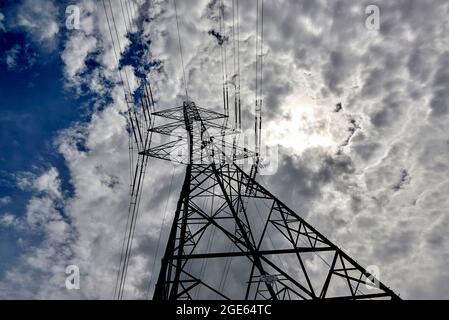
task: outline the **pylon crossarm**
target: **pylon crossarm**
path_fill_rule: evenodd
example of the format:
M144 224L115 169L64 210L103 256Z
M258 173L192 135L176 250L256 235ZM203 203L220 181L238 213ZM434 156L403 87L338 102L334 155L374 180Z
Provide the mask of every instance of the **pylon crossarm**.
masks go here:
M242 251L238 252L232 251L234 252L222 252L212 253L180 255L176 255L171 258L176 259L199 259L210 258L233 257L240 257L244 256L247 257L253 255L253 253L248 251ZM306 247L297 247L299 248L288 249L266 250L258 250L254 251L255 254L261 256L278 255L296 253L305 253L318 252L331 251L334 249L326 248L322 248L318 250Z
M174 122L162 125L148 129L152 132L167 135L172 136L184 138L183 137L185 133L185 130L183 121L177 121L175 122ZM180 130L178 129L182 129L182 131Z

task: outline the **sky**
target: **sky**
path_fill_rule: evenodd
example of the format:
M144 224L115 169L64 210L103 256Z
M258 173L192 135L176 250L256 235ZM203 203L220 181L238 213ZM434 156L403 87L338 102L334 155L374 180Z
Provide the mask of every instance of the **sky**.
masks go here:
M276 173L261 178L260 182L363 266L378 265L380 279L402 297L410 299L449 299L449 199L449 134L449 3L444 0L281 0L264 2L263 91L263 127L265 144L279 148ZM117 0L105 1L107 10L114 12L118 32L112 42L102 1L86 0L5 0L0 6L0 298L53 299L112 299L129 199L129 166L124 93L118 69L126 74L132 89L137 89L138 79L145 76L152 86L158 110L179 105L184 99L183 75L179 53L175 14L172 0ZM124 298L145 299L152 295L150 281L156 274L183 177L183 168L153 158L149 163ZM222 104L220 50L217 39L209 31L218 29L218 0L178 1L179 24L189 96L200 106L218 110ZM252 127L255 83L255 38L256 12L255 1L240 1L240 50L244 130ZM80 290L67 290L65 268L74 264L80 269ZM380 9L379 28L369 28L366 7L373 4ZM66 8L74 5L80 12L79 28L68 28ZM230 35L232 1L224 0L226 31ZM125 19L120 8L124 3L129 16ZM115 57L114 44L121 47L119 57Z

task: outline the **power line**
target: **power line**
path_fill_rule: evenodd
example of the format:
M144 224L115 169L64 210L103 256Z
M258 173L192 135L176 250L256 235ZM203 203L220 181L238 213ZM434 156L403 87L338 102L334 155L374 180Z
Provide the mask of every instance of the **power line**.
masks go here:
M232 17L233 25L232 29L233 37L233 55L234 89L234 109L235 117L234 126L236 130L241 129L240 120L240 86L239 81L240 83L239 57L239 53L238 46L239 39L236 40L236 36L238 37L239 28L238 7L238 0L232 0L232 10L233 12Z
M260 78L259 91L260 89L259 98L259 134L257 144L257 148L260 153L261 137L261 128L262 116L261 116L263 100L263 0L261 0L261 19L260 36L259 51L260 49L259 56L259 61L260 65L259 69L260 73Z
M130 186L130 193L131 197L125 229L125 234L123 240L119 266L115 285L114 294L118 299L123 298L124 290L132 247L135 231L136 223L142 197L141 188L143 188L148 162L148 158L140 154L134 171L131 169L134 167L133 148L133 144L130 135L128 141L129 147L130 179L132 182ZM109 18L108 11L104 0L102 2L113 47L114 54L118 68L121 81L124 87L125 100L128 106L128 120L134 134L136 144L139 149L145 150L150 143L152 135L147 132L144 139L141 131L147 127L147 122L143 120L145 110L139 113L140 123L135 108L133 108L132 101L128 100L131 94L131 87L126 69L124 69L128 93L125 88L125 82L118 64L120 64L119 57L123 53L116 21L113 10L111 0L109 0L109 9L112 20L112 25ZM128 34L132 25L130 16L129 15L128 4L125 0L125 5L127 12L126 16L124 11L123 2L120 0L120 7L124 21L126 30ZM116 38L119 49L117 49L112 30L112 26L115 31ZM149 125L153 124L150 121ZM131 129L129 133L131 136Z
M226 115L229 115L229 87L228 76L227 55L227 38L226 34L225 15L225 8L222 0L221 1L221 13L222 15L223 35L222 35L224 39L223 43L224 55L224 62L225 78L226 98Z
M240 93L241 87L240 66L240 31L239 4L239 0L236 0L236 4L237 24L237 54L238 84L238 91L239 95L238 100L238 117L239 129L242 129L241 114L241 104Z
M163 217L160 228L156 250L154 257L151 273L150 282L148 287L147 296L149 296L149 293L151 289L153 280L153 277L155 273L155 269L156 259L158 255L160 243L162 232L163 229L165 224L168 205L168 203L170 199L175 169L174 165L173 167L172 174L169 186L168 194L165 206Z
M128 21L132 22L132 19L136 18L134 17L132 12L129 8L130 5L127 0L123 0L125 1L125 9L128 17ZM131 16L130 14L131 11Z
M120 1L120 4L122 15L124 19L125 24L125 28L127 32L128 33L129 33L129 29L128 25L129 21L126 20L123 7L123 3L122 0L118 0ZM126 2L126 0L124 1ZM124 4L126 5L126 3Z
M117 50L114 39L111 25L107 11L106 7L105 0L102 0L104 10L110 35L117 66L119 65L119 60ZM117 274L116 282L114 290L114 296L117 294L118 284L121 271L121 267L123 260L124 256L124 252L126 233L123 240L123 241L119 267ZM129 142L131 142L129 146L130 176L130 180L133 181L134 172L132 170L134 160L133 159L133 150L132 145L131 138L129 135ZM121 83L124 84L123 77L120 69L118 68L119 75L121 80ZM129 210L125 230L127 230L129 222L130 216L130 212ZM124 89L125 99L127 103L126 94L126 90L123 86ZM130 188L132 193L132 182ZM120 55L121 53L121 47L120 49ZM129 110L129 104L128 107ZM128 120L131 121L131 119ZM131 136L131 132L130 133Z
M116 23L115 18L112 7L111 0L109 0L109 5L112 19L115 31L115 33L117 38L117 42L119 47L120 52L120 56L123 53L119 35ZM131 93L131 89L129 80L128 75L126 69L124 69L126 81L128 87L128 91L130 95Z
M175 13L176 18L176 22L178 38L179 48L181 61L183 73L183 79L186 96L186 99L188 102L189 98L187 84L186 79L185 68L184 63L183 52L182 48L180 31L179 26L179 22L177 10L177 1L175 0L173 0Z

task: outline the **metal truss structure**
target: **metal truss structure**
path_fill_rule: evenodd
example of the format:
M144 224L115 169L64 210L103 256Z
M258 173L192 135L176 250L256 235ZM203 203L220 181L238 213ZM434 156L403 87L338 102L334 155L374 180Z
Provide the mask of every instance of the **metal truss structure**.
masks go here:
M130 171L130 201L114 294L117 299L123 298L145 175L150 157L186 165L186 173L153 296L155 300L199 299L245 299L266 300L301 299L400 299L397 295L255 180L261 167L260 156L263 96L263 57L265 53L263 30L263 0L256 0L256 60L254 130L254 151L239 145L239 131L242 127L241 99L239 1L234 0L226 7L222 1L214 2L220 28L208 32L217 39L221 55L224 114L196 106L189 98L176 2L173 1L186 100L181 106L161 111L156 110L150 82L143 79L137 90L132 90L127 73L118 68L127 106ZM112 3L102 2L117 65L123 52L119 39L119 34ZM120 7L126 29L133 23ZM167 139L155 147L153 137L156 134ZM233 119L229 122L232 96L234 101ZM228 61L233 61L232 76L228 75ZM164 121L156 126L155 118ZM231 47L231 57L227 53L227 46ZM114 38L113 29L117 40L117 47ZM136 148L138 156L134 158Z
M315 299L400 299L397 295L261 185L255 179L258 167L258 154L236 144L236 130L227 127L228 116L198 107L190 100L179 107L151 113L167 122L147 129L152 134L157 133L169 137L169 141L156 146L146 147L139 152L142 158L153 157L186 165L186 173L153 297L155 300L210 299L291 300ZM251 170L243 169L252 160ZM227 141L230 135L232 142Z

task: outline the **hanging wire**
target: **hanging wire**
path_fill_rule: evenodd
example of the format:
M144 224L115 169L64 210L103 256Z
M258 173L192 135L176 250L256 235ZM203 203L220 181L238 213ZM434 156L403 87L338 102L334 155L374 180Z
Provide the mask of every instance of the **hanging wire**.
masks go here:
M226 37L225 32L226 34L224 23L224 6L222 0L218 4L219 28L219 36L221 37L219 40L220 49L221 57L222 79L223 101L223 105L224 115L228 115L229 111L228 110L228 104L227 81L227 70L225 61L226 57L225 44L226 46Z
M183 52L182 47L180 30L179 25L179 21L177 9L177 0L173 0L175 13L176 18L176 22L178 38L179 49L182 67L183 73L183 79L184 87L186 95L186 100L189 101L188 89L187 85L185 69L184 63Z
M111 2L111 0L109 0L109 6L113 23L116 37L120 52L120 56L123 52L122 48L118 31L114 14ZM128 89L128 95L131 94L131 88L127 71L124 69L125 76L126 82Z
M233 21L233 25L232 29L233 37L233 52L234 74L234 87L235 121L235 130L241 130L241 107L240 90L241 86L240 73L240 47L239 12L239 0L232 0Z
M131 23L134 18L132 10L129 7L132 5L130 4L129 4L127 0L125 0L125 8L128 19ZM130 29L132 31L133 31L131 26ZM132 4L134 4L133 1ZM130 13L131 11L131 15Z
M136 223L141 201L142 194L141 189L143 188L145 176L149 158L139 155L134 172L133 169L134 165L133 146L131 135L131 130L129 130L129 137L128 141L129 145L130 177L131 182L130 187L130 192L131 200L130 202L120 258L119 268L118 268L114 291L114 298L123 299L124 290L135 231ZM144 139L143 129L148 129L150 124L143 120L145 109L138 114L131 98L131 88L127 71L125 68L125 78L122 74L122 70L118 69L121 81L124 90L125 100L128 106L128 123L132 130L138 149L144 150L151 142L152 135L147 132ZM116 20L111 0L109 0L109 14L104 0L102 0L103 7L107 22L117 66L121 65L119 58L123 52ZM124 7L122 0L120 0L120 7L127 33L131 30L132 24L127 0ZM115 41L113 30L115 31ZM128 9L127 14L124 13ZM116 42L118 46L117 50Z
M233 49L233 66L234 98L234 129L238 129L238 111L237 92L237 76L238 78L236 67L236 39L235 20L236 22L235 13L235 0L232 0L232 27Z
M146 171L148 164L149 157L143 155L139 155L139 159L143 162L140 166L140 171L135 196L135 200L134 204L131 200L130 207L133 207L132 218L130 228L128 235L126 253L125 251L124 269L122 274L121 285L121 291L119 291L120 294L118 298L121 299L123 298L124 291L129 263L129 261L131 254L133 241L135 233L137 218L140 207L141 200L142 194L141 190L144 185L144 179L146 175Z
M237 23L237 64L238 84L238 129L242 130L241 113L241 102L240 93L241 87L240 66L240 31L239 4L239 0L236 0L236 13L237 19L236 17Z
M156 250L153 261L153 265L152 265L150 281L147 292L147 293L148 298L151 290L151 289L155 272L156 259L158 255L160 244L163 229L165 224L167 212L168 204L171 197L172 186L174 177L175 170L175 166L173 166L173 168L169 186L168 194L166 202L162 221L160 227L160 228Z
M263 5L263 0L257 0L256 5L256 39L256 84L255 121L254 125L255 133L255 146L257 157L257 163L259 162L259 158L261 142L261 138L262 118L261 114L263 99L263 18L264 14Z
M128 33L129 33L130 27L128 27L129 23L129 20L127 20L125 16L123 4L123 0L118 0L120 1L120 5L123 18L124 18L125 28L127 32ZM126 0L125 1L125 6L126 4ZM129 16L127 17L129 18Z
M111 21L110 21L106 5L105 0L102 0L103 7L106 18L110 36L117 65L119 67L119 51L121 53L121 45L118 51L117 49L112 30ZM125 241L126 235L125 235L122 246L120 261L120 266L118 270L117 275L114 291L114 296L116 296L118 288L118 280L120 276L121 270L121 266L123 261L124 255L124 251ZM133 155L132 140L129 146L130 166L130 178L132 182L133 180L134 173L132 171L134 159L133 161ZM122 73L120 69L118 69L119 74L121 81L123 85L125 84L124 79ZM126 230L128 227L130 219L130 212L129 210L127 219ZM126 98L127 93L125 87L123 87L125 96ZM130 190L134 189L131 182ZM111 4L109 0L109 5ZM117 38L118 42L120 40ZM126 102L128 102L125 97ZM128 109L130 108L128 104ZM131 130L129 134L131 135ZM117 30L115 26L115 30ZM131 136L130 138L131 141Z
M226 100L226 115L229 116L229 88L228 77L227 56L227 44L226 46L227 40L226 32L225 17L225 8L222 0L220 0L221 2L221 8L222 26L222 30L223 34L222 35L224 40L222 45L224 50L224 60L225 80Z
M259 111L259 133L258 148L260 154L261 141L262 119L262 115L263 93L263 56L264 34L264 4L263 0L259 0L261 1L261 28L260 33L261 31L260 55L259 53L260 59L260 94L259 98L260 102Z

